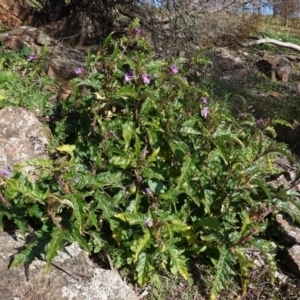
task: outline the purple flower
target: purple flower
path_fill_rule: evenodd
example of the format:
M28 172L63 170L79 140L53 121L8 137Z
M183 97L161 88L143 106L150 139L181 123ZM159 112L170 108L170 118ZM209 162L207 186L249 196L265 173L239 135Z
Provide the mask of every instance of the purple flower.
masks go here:
M131 70L129 70L126 74L125 72L125 76L123 77L125 77L125 81L128 82L129 82L134 79L134 72Z
M170 67L172 72L174 73L172 74L178 74L178 67L175 65L171 65L171 67Z
M73 179L74 184L75 183L77 183L81 180L77 177Z
M145 84L149 84L151 79L150 80L150 76L146 73L143 73L141 77L142 77L143 81Z
M146 193L152 197L154 196L154 195L150 188L146 188L145 191Z
M141 158L144 159L146 158L146 156L149 152L145 146L145 150L144 148L141 154Z
M149 228L153 227L153 221L149 218L147 218L145 222L145 225Z
M202 97L201 100L205 105L206 103L207 105L208 101L206 97Z
M117 138L117 135L111 130L109 130L108 133L109 136L115 138Z
M136 175L136 179L139 183L140 182L143 180L142 176L138 175Z
M0 172L0 176L5 177L11 177L12 175L12 173L5 169L1 169Z
M257 120L256 121L256 125L257 127L261 127L263 124L263 119L261 118Z
M208 107L204 107L202 111L201 110L201 114L204 118L208 118L207 117L209 113L209 108Z
M76 69L75 72L78 76L79 75L83 73L84 72L84 68L80 67Z
M35 54L31 54L28 58L28 62L30 62L36 59L37 57L37 55Z
M243 117L243 118L247 116L247 114L245 113L241 113L240 116Z
M140 36L141 34L141 30L139 28L135 28L134 31L134 32L136 36Z

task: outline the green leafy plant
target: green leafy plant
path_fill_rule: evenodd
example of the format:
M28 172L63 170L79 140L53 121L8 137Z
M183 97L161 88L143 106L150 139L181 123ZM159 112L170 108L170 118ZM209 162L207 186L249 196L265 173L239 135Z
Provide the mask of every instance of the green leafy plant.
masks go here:
M179 274L186 279L190 279L189 264L191 257L210 261L215 271L211 286L210 299L215 299L233 277L240 274L242 291L246 292L252 263L245 253L247 248L259 249L267 261L272 279L276 269L274 243L266 238L267 214L279 210L284 211L300 222L299 206L292 195L282 187L274 188L265 183L265 178L274 172L273 159L279 155L290 156L285 147L264 135L263 131L272 132L271 125L256 121L251 114L242 114L236 118L231 115L223 103L210 99L208 90L201 82L201 78L193 78L193 82L189 81L191 66L204 66L210 62L199 56L168 62L155 59L148 44L139 36L137 19L131 26L129 34L118 42L114 41L112 34L107 38L101 51L95 57L89 56L86 67L73 82L74 90L61 106L61 119L57 124L53 137L60 146L52 150L48 159L36 159L16 166L12 177L4 176L1 183L0 228L3 229L3 218L12 219L25 237L26 224L33 226L35 239L27 244L24 250L15 255L10 267L29 262L37 255L42 255L46 260L48 269L52 260L66 244L74 241L91 253L108 252L112 257L117 268L126 267L135 271L136 279L140 285L145 285L154 271ZM30 179L22 173L22 168L27 165L35 166L34 179ZM289 207L291 203L295 205L297 212Z

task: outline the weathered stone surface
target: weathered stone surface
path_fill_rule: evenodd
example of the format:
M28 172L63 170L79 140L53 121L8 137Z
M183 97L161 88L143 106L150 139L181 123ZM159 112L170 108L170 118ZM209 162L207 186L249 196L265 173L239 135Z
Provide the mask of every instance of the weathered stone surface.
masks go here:
M48 67L48 75L53 77L56 81L62 85L67 84L69 80L77 76L75 72L77 68L85 66L86 54L80 51L60 45L56 40L51 38L40 30L36 28L28 26L22 26L20 27L8 32L0 34L0 39L6 48L14 50L24 47L30 47L34 53L39 54L46 45L48 50L46 59Z
M0 168L9 169L14 165L33 158L45 156L48 143L48 137L45 129L33 113L19 107L6 107L0 110Z
M281 214L277 214L276 216L276 220L279 225L280 225L282 234L281 233L280 241L282 244L289 245L293 245L297 243L300 244L300 228L297 227L291 224L287 218L286 218Z
M290 272L294 274L295 276L300 277L300 245L296 244L286 251L287 253L286 258L287 262L286 266Z
M22 4L21 1L11 0L1 0L0 3L0 24L8 28L12 28L21 25L27 22L31 23L32 17L30 14L30 10L26 10Z
M256 64L259 70L267 75L270 75L273 81L277 79L281 80L283 82L288 82L293 72L293 67L289 60L286 57L277 55L269 55L262 58L264 59L258 60Z
M22 266L8 270L8 266L11 256L17 252L16 249L21 247L25 244L19 237L12 232L10 234L3 231L0 235L0 243L1 247L0 256L0 291L1 299L10 300L32 299L39 300L67 299L68 300L137 300L137 296L131 288L124 283L117 272L108 270L101 269L90 261L84 251L75 244L68 246L64 252L60 251L59 256L53 260L56 265L62 268L60 269L52 265L48 275L45 271L46 262L40 260L36 260L32 263L26 269Z

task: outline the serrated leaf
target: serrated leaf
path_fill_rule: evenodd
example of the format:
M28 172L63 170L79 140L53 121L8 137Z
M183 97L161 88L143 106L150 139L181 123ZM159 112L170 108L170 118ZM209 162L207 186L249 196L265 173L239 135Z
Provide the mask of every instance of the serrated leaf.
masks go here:
M177 185L176 189L180 189L186 181L190 180L190 177L192 173L196 167L195 166L192 158L187 156L185 159L183 164L181 168L181 174L179 178L177 180Z
M9 266L9 270L11 270L15 267L19 266L23 264L32 262L35 256L34 255L34 248L37 247L38 242L36 241L33 242L25 246L26 248L20 252L15 254L13 259L10 265Z
M268 199L269 200L273 199L272 198L270 190L270 186L267 186L263 181L258 178L256 178L251 181L254 183L262 189L266 195Z
M115 214L115 208L110 198L105 194L100 191L97 191L95 194L95 198L97 202L97 209L99 209L100 208L104 217L109 223L112 231L114 230L116 226L118 226L117 221L112 218Z
M243 293L244 295L247 291L247 288L250 282L250 271L254 264L254 263L247 258L246 253L246 248L242 247L238 247L236 248L235 249L235 253L237 257L239 264L240 270L241 284Z
M123 212L125 213L120 213L115 215L116 218L120 219L125 222L127 222L131 225L141 224L141 225L145 224L145 219L146 221L144 214L140 213L135 213Z
M173 244L167 243L164 245L166 246L166 250L168 253L170 257L170 265L172 274L176 274L179 273L183 278L187 280L189 276L186 261L188 260L181 254L185 251L181 250L181 251L175 248Z
M149 279L150 274L150 270L154 268L153 267L151 264L151 255L144 252L141 252L138 258L137 268L137 272L138 282L140 285L144 285Z
M219 247L218 246L219 254L219 258L215 266L215 276L212 285L210 296L209 300L215 300L217 299L220 292L225 288L226 288L228 283L232 277L235 273L231 267L235 262L234 256L232 254L226 247L224 244L223 246Z
M68 239L71 243L72 242L76 241L79 245L79 246L85 250L90 253L91 251L86 239L84 237L79 231L79 230L75 224L73 224L73 227L71 233L72 237L71 239L68 235Z
M204 189L204 197L201 197L201 202L203 202L206 215L210 213L210 208L214 201L215 191L207 189Z
M168 220L171 224L172 231L177 232L184 232L190 230L192 227L186 224L187 223L177 218L172 217L170 220Z
M151 239L151 236L149 230L146 230L145 234L141 238L137 240L137 245L135 246L134 253L134 262L137 262L138 258L142 251L144 251L147 247Z
M300 207L299 203L293 200L291 196L290 199L286 201L277 200L273 201L275 202L275 206L278 211L281 211L286 213L292 218L293 222L296 221L300 224L300 211L299 207Z
M51 263L54 257L57 256L58 253L57 252L58 250L62 250L64 247L63 243L64 239L66 239L67 236L65 231L60 229L56 227L57 228L54 228L51 234L51 238L47 252L46 259L47 257L46 268L46 272L48 272L51 266Z
M84 221L85 223L85 216L83 210L84 202L82 195L79 193L75 195L69 195L71 202L73 206L73 213L75 217L80 233L83 234L83 230L82 232Z
M119 89L114 95L115 98L121 98L127 100L125 99L131 98L135 99L137 98L137 94L135 88L133 86L127 85Z
M133 163L131 158L118 156L113 156L110 160L110 164L121 168L125 169L130 165L132 164L135 165L135 163Z
M200 206L201 202L204 202L203 195L203 191L199 193L191 184L190 182L185 182L182 186L182 188L185 192L194 202L197 206Z
M155 161L156 161L156 159L160 151L160 147L156 149L155 149L149 157L148 156L147 162L149 163Z
M66 144L61 146L60 146L56 148L56 149L61 152L65 152L69 153L72 157L73 155L73 153L76 147L77 146L73 145Z
M102 172L97 175L95 184L99 187L113 186L116 187L123 187L122 180L125 178L124 173L120 172L112 172L114 173L108 172Z
M254 239L251 244L251 246L257 247L262 253L267 262L268 267L271 281L272 284L274 284L275 280L275 275L277 268L275 257L276 255L275 251L276 247L275 243L270 241L259 239Z

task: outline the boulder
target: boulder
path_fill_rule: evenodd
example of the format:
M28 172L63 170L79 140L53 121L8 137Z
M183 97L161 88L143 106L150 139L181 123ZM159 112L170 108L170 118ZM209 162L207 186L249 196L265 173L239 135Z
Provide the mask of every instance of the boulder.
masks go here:
M277 55L267 55L262 59L258 60L256 64L259 70L272 78L273 81L277 80L276 79L281 81L285 83L289 81L293 72L293 66L287 58L283 56Z
M42 123L37 118L34 113L20 107L6 107L0 110L0 144L2 145L0 148L0 168L9 171L13 165L18 164L29 159L46 157L47 152L48 138L47 132Z
M9 300L26 299L36 299L51 300L55 299L78 300L136 300L138 299L134 291L126 284L122 280L117 271L107 270L102 269L91 261L88 257L86 252L80 249L76 243L70 245L63 251L59 251L59 255L55 258L48 273L45 272L46 262L36 259L28 266L20 266L8 271L8 267L10 259L24 243L18 232L1 232L0 237L1 252L0 255L0 291L1 299Z

